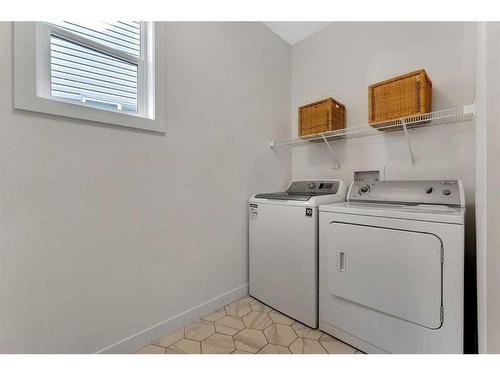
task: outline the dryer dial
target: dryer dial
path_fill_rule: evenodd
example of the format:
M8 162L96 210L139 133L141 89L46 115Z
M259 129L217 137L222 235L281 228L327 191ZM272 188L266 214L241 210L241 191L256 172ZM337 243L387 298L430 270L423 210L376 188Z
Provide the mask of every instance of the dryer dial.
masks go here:
M359 192L360 195L362 195L366 194L370 192L370 188L369 185L365 185L365 186L360 187L358 192Z

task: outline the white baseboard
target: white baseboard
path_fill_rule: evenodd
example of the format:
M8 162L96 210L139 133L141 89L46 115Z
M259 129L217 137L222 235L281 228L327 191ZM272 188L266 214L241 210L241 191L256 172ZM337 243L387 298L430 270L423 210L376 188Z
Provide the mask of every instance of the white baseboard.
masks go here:
M119 341L100 350L96 353L109 354L121 354L132 353L160 338L173 332L187 324L208 314L248 294L248 283L243 285L218 296L168 319L154 325L144 330Z

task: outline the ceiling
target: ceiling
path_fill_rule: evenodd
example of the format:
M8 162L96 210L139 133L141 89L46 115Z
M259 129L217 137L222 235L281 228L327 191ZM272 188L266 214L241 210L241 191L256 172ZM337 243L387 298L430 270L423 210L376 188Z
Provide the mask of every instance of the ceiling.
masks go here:
M301 22L297 21L295 22L262 22L267 26L274 32L291 45L293 45L300 41L317 32L324 28L333 22Z

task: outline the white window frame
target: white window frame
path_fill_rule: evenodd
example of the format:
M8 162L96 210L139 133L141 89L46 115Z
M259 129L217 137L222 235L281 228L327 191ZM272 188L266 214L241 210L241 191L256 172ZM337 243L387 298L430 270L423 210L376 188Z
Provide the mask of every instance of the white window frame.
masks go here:
M164 23L141 22L141 54L140 58L82 37L75 33L44 22L14 22L14 107L18 109L38 112L122 126L165 133L165 105L161 105L165 97L165 55L164 50L165 38ZM50 59L50 39L52 35L65 39L136 64L138 68L138 113L133 113L99 108L85 103L81 103L57 97L51 96Z

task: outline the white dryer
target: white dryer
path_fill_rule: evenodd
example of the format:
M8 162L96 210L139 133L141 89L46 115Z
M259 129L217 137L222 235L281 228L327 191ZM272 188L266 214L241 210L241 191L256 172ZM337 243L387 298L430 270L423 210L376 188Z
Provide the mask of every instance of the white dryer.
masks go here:
M314 180L300 181L296 180L291 182L285 192L257 194L249 200L249 291L251 295L277 310L313 328L318 327L318 205L323 204L345 201L347 188L341 180Z
M320 206L320 295L319 328L367 353L463 353L464 233L464 195L461 182L456 180L432 181L387 181L367 183L353 183L349 189L347 202Z

